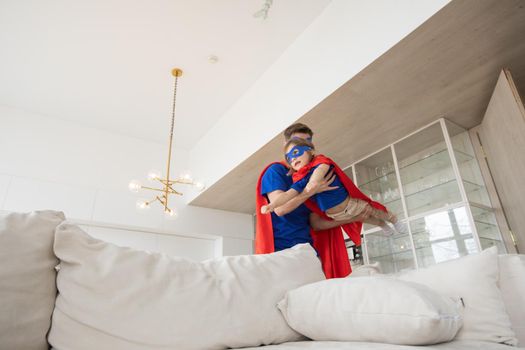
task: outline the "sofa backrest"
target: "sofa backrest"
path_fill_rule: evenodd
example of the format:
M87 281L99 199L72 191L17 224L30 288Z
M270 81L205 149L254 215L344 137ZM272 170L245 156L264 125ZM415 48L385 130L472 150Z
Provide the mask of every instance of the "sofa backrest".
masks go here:
M56 272L54 268L59 262L53 252L54 235L56 226L64 220L64 213L52 211L40 211L30 213L12 213L0 215L0 349L16 349L33 350L48 349L46 336L49 329L56 296Z

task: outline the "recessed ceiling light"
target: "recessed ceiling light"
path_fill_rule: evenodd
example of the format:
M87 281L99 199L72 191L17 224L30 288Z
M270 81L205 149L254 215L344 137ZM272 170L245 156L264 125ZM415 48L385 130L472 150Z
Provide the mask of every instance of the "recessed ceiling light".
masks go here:
M211 55L209 56L208 57L208 62L212 64L218 63L219 59L216 55Z

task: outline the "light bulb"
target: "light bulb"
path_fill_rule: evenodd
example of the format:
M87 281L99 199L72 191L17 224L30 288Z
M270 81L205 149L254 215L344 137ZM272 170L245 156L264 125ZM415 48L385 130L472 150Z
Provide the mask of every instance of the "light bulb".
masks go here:
M174 218L178 215L177 214L173 209L167 208L166 208L164 212L165 212L166 217L170 218Z
M160 178L160 172L156 170L150 170L148 174L148 180L152 181Z
M136 203L137 208L140 209L149 209L150 207L150 203L144 200L138 200Z
M206 186L201 182L198 182L194 183L195 186L198 191L202 191L204 190Z
M184 171L186 172L183 172L180 176L181 179L187 181L191 182L192 181L192 177L190 172L188 171Z
M139 192L140 188L142 187L141 183L137 180L132 180L129 184L128 186L130 191L135 193Z

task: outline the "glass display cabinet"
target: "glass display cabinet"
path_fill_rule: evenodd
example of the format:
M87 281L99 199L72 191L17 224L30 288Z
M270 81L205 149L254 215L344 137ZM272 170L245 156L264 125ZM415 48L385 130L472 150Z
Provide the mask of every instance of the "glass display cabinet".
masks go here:
M408 224L408 233L385 237L379 229L370 225L363 225L363 242L362 251L364 263L379 262L383 271L389 273L426 266L473 253L494 245L503 253L505 249L487 190L470 139L468 131L442 118L344 169L360 189L371 198L384 204L402 220Z

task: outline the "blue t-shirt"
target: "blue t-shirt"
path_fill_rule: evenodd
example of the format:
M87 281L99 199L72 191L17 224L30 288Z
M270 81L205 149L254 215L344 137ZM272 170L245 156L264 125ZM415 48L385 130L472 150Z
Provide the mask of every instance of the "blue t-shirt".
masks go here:
M310 210L302 203L298 208L287 214L282 216L278 216L272 212L271 215L273 230L275 251L286 249L292 247L297 244L306 243L312 243L312 239L310 233L309 218ZM262 178L261 187L261 193L267 197L267 194L276 190L288 191L293 183L291 176L287 175L288 169L281 164L273 164L267 169Z
M337 186L338 188L334 190L326 191L313 195L311 198L323 212L339 204L345 200L349 195L338 176L336 175L334 180L330 186ZM296 182L292 186L292 188L299 192L302 192L306 186L313 172L318 166L313 167L304 178ZM330 169L334 168L331 165Z

